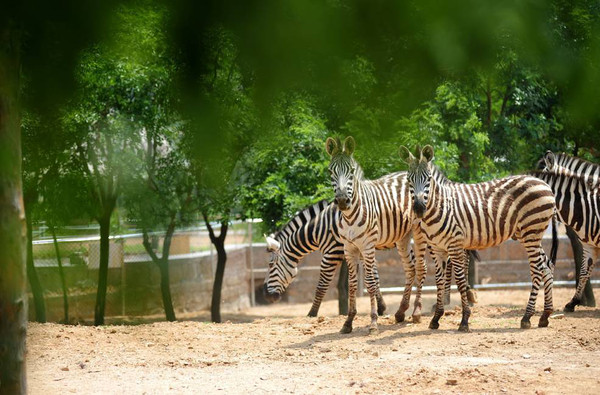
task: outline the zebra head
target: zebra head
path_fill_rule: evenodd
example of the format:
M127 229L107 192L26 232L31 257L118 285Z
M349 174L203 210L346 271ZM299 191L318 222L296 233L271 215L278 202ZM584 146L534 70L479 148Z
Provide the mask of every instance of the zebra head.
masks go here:
M419 160L404 146L400 146L400 158L408 164L407 178L409 186L409 190L413 200L413 209L418 219L424 216L427 205L430 190L431 178L431 171L430 164L434 157L433 149L430 145L426 145L422 150L418 146L417 149Z
M273 303L279 301L287 288L296 276L298 272L297 265L297 261L286 254L281 247L281 244L274 235L266 236L267 247L267 251L271 253L269 264L268 272L263 285L263 294L268 302Z
M350 209L351 200L353 196L355 175L357 164L352 155L355 148L355 140L349 135L342 144L339 138L334 139L330 137L326 142L326 149L331 158L329 166L329 170L331 174L331 180L335 193L335 202L340 210L343 211Z

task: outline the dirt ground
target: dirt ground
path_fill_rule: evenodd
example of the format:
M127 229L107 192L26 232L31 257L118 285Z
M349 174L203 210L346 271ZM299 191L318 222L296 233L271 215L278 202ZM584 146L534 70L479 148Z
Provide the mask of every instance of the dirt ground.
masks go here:
M481 291L470 321L471 333L461 333L456 330L460 319L460 310L451 305L436 332L427 328L431 314L427 313L422 323L394 324L393 315L401 295L386 295L390 316L379 318L380 334L368 336L368 298L360 298L353 334L339 335L344 318L337 315L337 302L329 301L322 306L320 318L307 318L310 304L260 306L241 314L224 314L225 324L204 323L208 316L184 317L177 323L156 322L148 324L95 327L32 323L29 328L27 363L29 392L33 394L94 393L156 394L171 393L358 393L453 393L600 394L600 308L581 308L569 315L555 314L548 328L518 329L528 295L528 291ZM572 289L554 289L555 307L562 307L572 295ZM435 295L427 294L424 301L425 310L429 311ZM458 295L452 294L454 305ZM537 326L537 316L531 322Z

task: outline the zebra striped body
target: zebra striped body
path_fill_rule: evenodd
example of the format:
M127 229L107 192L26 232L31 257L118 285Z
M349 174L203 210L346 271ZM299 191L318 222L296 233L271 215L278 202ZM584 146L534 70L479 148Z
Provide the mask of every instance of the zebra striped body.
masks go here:
M338 226L340 218L340 212L334 204L329 204L325 199L299 213L276 234L269 236L268 248L272 253L267 276L264 285L266 299L273 302L278 300L296 276L298 262L306 255L319 249L322 254L319 279L315 293L313 304L308 314L312 317L317 316L322 301L337 269L341 264L344 258L343 245L338 232ZM385 304L378 290L377 296L378 313L383 314L385 310ZM378 282L378 274L375 269L375 281ZM277 241L269 243L269 239Z
M436 311L429 328L437 329L443 312L444 272L441 264L448 257L451 261L461 297L463 313L459 330L468 331L469 307L466 294L466 284L464 270L466 266L463 249L481 249L495 246L511 238L519 240L527 250L532 278L532 287L528 304L521 323L522 328L530 327L530 318L534 312L539 285L544 284L545 296L545 305L539 326L547 326L549 316L552 311L552 267L542 248L542 237L555 210L554 197L551 189L546 183L532 176L516 176L475 184L464 184L451 182L432 164L433 150L430 146L425 146L417 160L404 146L402 154L409 165L408 177L417 215L421 217L420 227L436 259L436 282L438 290Z
M554 192L560 221L567 226L571 227L582 243L583 251L579 281L575 294L570 302L565 307L566 311L574 311L575 306L580 304L584 288L592 273L595 262L600 253L600 190L598 184L598 180L600 176L600 166L582 159L564 154L553 154L549 150L537 166L543 171L531 173L548 183Z
M349 136L344 142L343 147L339 140L327 139L327 149L331 159L329 167L332 177L332 183L336 196L336 202L341 212L339 234L344 244L344 253L349 267L349 314L341 332L348 333L352 331L352 323L356 313L356 296L358 259L362 260L365 273L365 283L371 299L371 318L370 333L377 333L377 316L375 309L376 286L372 273L375 266L375 248L388 248L397 244L404 266L410 265L408 246L413 226L413 218L408 191L408 185L405 173L394 173L376 180L366 180L360 167L352 156L354 149L354 140ZM425 246L421 239L415 237L414 248L417 261L416 265L418 289L422 287L425 278L426 266L424 259ZM408 275L402 302L395 318L402 322L407 307L411 289ZM421 314L420 291L416 296L413 320L419 322Z

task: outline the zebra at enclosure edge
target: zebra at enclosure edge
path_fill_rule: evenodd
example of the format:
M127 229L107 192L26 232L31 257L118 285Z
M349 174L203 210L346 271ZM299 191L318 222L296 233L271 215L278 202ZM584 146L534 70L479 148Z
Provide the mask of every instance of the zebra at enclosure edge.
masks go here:
M513 176L475 184L462 184L449 181L432 162L434 158L433 148L428 145L418 151L418 159L404 146L400 147L400 156L409 165L408 176L410 194L416 215L421 219L419 229L429 243L430 250L436 257L436 273L437 299L436 310L430 324L431 329L439 329L439 320L444 312L443 306L444 276L441 263L448 257L451 261L461 298L462 316L459 331L469 331L468 320L471 314L466 295L465 266L463 249L481 249L497 245L512 237L520 241L527 251L532 279L532 286L526 310L521 322L521 328L531 328L530 319L535 310L535 303L540 285L544 284L544 309L538 325L542 327L548 326L548 318L553 310L552 295L553 269L554 261L549 260L541 245L543 234L555 212L554 196L550 187L543 181L531 176Z

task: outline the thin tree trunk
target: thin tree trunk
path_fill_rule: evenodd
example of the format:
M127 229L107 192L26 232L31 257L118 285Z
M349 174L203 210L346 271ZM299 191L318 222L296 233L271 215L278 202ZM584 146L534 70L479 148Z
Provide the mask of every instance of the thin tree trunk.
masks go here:
M339 315L348 315L348 267L345 258L340 266L338 282L337 286L338 290L338 301Z
M221 319L220 309L222 288L227 257L224 245L224 240L218 238L214 243L217 253L217 265L213 288L211 304L211 321L218 323L222 322Z
M166 317L167 321L176 321L176 318L173 306L170 288L169 259L170 246L175 227L175 222L172 220L167 230L163 243L163 251L162 256L160 259L153 250L152 243L148 234L147 230L143 230L143 244L147 252L155 264L158 266L161 277L160 285L161 289L161 294Z
M575 288L577 288L579 283L579 277L581 270L581 266L583 254L583 249L578 237L576 233L571 228L567 226L566 228L566 232L571 242L575 264L575 282L576 280ZM595 299L591 283L592 282L588 281L585 286L582 296L581 303L582 306L586 306L595 307L596 305Z
M104 325L107 287L107 283L109 259L109 247L110 223L110 214L106 215L99 219L100 231L100 252L98 285L95 309L95 316L94 325Z
M220 309L222 288L227 257L224 245L225 240L228 229L228 223L224 220L221 221L221 227L219 237L216 236L205 212L202 213L202 214L209 232L209 236L217 252L217 265L213 287L211 306L211 319L213 322L220 323L221 319Z
M27 326L26 262L26 223L22 191L21 168L21 150L19 108L20 38L17 30L9 21L0 26L0 394L26 394L25 345Z
M27 215L26 224L27 222L27 275L33 297L33 300L35 308L35 318L36 322L45 323L46 321L46 309L44 297L44 292L36 270L34 265L32 231L31 215Z
M68 293L63 265L62 264L62 258L60 252L59 246L56 235L56 230L54 226L50 224L50 230L52 234L59 271L59 275L63 294L64 324L69 324L69 314Z

